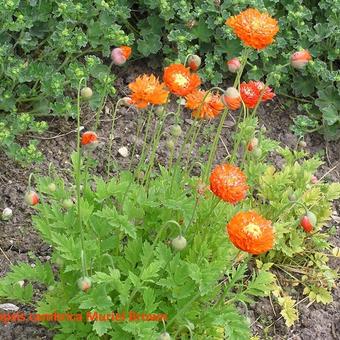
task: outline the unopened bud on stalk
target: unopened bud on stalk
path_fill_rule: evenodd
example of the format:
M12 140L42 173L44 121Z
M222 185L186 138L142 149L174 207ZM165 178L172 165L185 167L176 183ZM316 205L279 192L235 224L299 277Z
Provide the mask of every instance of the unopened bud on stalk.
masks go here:
M83 277L81 278L80 278L77 282L79 289L85 292L86 292L91 288L92 282L91 284L91 279L88 277Z
M181 125L173 125L171 128L170 132L172 136L177 137L181 136L182 132L182 130L180 126Z
M290 60L292 67L296 68L297 69L303 69L308 63L312 58L310 54L307 50L304 50L293 53L291 56L291 60Z
M84 87L81 91L81 95L84 99L88 99L92 97L93 93L92 89L89 87Z
M305 148L307 145L308 144L304 141L302 139L299 143L299 145L301 148Z
M174 141L171 139L170 139L166 141L166 145L169 150L172 151L174 150L175 146Z
M240 69L241 65L240 61L239 59L235 57L235 58L230 59L232 60L227 61L228 70L233 73L235 73Z
M184 249L186 249L185 248L187 244L187 240L182 236L180 235L178 236L172 240L172 244L173 248L180 251Z
M48 186L48 190L51 192L55 192L56 190L56 184L54 183L50 183Z
M123 107L124 106L128 107L131 106L132 103L132 99L130 97L126 96L127 97L123 97L120 101L120 103Z
M160 334L158 338L156 339L159 340L171 340L171 338L169 334L170 333L165 332L161 334Z
M37 193L35 191L31 190L25 194L25 202L29 205L33 206L39 203L39 197Z
M3 210L2 215L2 219L5 220L9 220L12 216L13 214L12 209L11 209L7 207Z
M259 142L257 138L255 137L251 139L247 146L247 150L251 152L252 151L258 146L258 142Z
M201 64L201 58L197 55L190 55L188 59L188 65L192 71L197 71Z

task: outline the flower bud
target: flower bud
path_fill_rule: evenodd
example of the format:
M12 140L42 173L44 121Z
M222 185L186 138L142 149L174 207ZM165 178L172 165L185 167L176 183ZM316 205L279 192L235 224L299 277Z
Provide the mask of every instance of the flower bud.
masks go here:
M39 203L39 197L37 193L35 191L31 190L27 192L26 191L25 197L25 201L28 205L33 206Z
M12 216L13 214L12 209L11 209L7 207L3 210L2 215L2 219L5 220L9 220Z
M305 148L307 145L308 144L304 141L302 139L299 143L299 145L301 148Z
M170 132L172 136L177 137L181 136L182 132L182 130L180 126L181 125L173 125L171 128Z
M77 281L77 282L79 289L85 292L87 292L91 287L91 279L88 277L83 277L81 278Z
M309 211L301 218L300 223L300 225L303 227L304 231L308 233L312 232L314 227L316 226L317 220L315 214L310 211Z
M171 340L171 338L169 334L170 333L165 332L160 335L159 336L157 339L158 340Z
M318 182L318 178L316 176L312 175L311 179L311 183L313 184L317 184Z
M234 58L230 59L232 60L227 61L228 70L233 73L235 73L240 69L241 65L241 64L238 58L236 57Z
M56 191L56 187L55 183L50 183L48 186L48 190L51 192L55 192Z
M93 93L92 89L89 87L86 87L82 88L81 92L81 96L85 99L88 99L92 97Z
M81 139L81 145L87 148L92 149L93 149L99 144L97 135L95 132L91 131L86 131L88 132L83 133Z
M251 139L247 146L247 150L251 152L252 151L258 146L258 139L254 137L254 138Z
M303 69L312 58L310 54L307 50L301 50L303 51L299 51L292 54L291 57L290 61L292 66L293 67L297 69Z
M172 244L173 248L180 251L184 249L186 249L185 248L187 244L187 240L182 236L180 235L178 236L172 240Z
M166 145L169 150L172 151L174 150L175 146L174 141L171 139L170 139L166 141Z
M197 71L201 64L201 58L197 55L190 55L188 59L188 65L192 71Z
M124 106L128 107L131 106L132 102L132 99L130 97L126 96L127 97L123 97L120 101L121 105Z
M119 66L124 64L126 61L127 60L123 54L122 50L119 48L114 48L111 53L111 58L114 64Z
M70 199L64 199L63 202L63 204L62 204L65 209L68 209L72 207L73 205L73 201Z
M241 105L241 98L238 90L234 87L229 87L224 93L221 98L223 103L228 109L233 110L237 110Z

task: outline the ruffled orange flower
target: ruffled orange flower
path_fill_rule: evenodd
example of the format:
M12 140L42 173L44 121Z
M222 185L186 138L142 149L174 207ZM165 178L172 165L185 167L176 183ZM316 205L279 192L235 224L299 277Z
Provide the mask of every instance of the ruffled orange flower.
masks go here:
M258 82L252 81L251 81L247 83L243 82L240 86L240 93L242 100L248 108L254 108L260 99L261 93L263 89L264 85L262 82L256 81ZM270 87L266 87L262 96L262 102L269 100L271 100L275 95Z
M275 36L279 30L278 24L277 20L274 19L267 14L269 13L261 13L256 9L250 8L246 10L235 16L230 17L226 22L227 25L232 28L237 37L241 39L245 45L256 49L260 50L265 48L273 42Z
M172 64L164 69L164 73L163 78L166 85L171 92L179 96L185 96L192 92L200 86L201 82L200 77L195 73L190 73L190 68L186 68L183 64Z
M121 46L120 47L121 51L126 60L130 58L129 57L131 56L132 51L131 47L127 46L123 46L125 45Z
M98 143L98 138L96 133L92 131L87 131L83 133L81 139L81 144L84 145L92 144L94 143Z
M211 93L203 90L196 90L190 94L186 96L186 107L193 110L192 115L193 117L201 119L209 119L214 118L219 115L219 113L223 110L224 106L219 95Z
M261 254L266 252L272 248L274 243L274 232L270 220L267 220L263 217L254 211L248 211L246 212L238 212L230 221L227 225L226 230L232 243L239 249L255 255Z
M223 164L215 167L211 174L210 179L210 188L213 193L221 199L230 203L235 204L245 198L247 193L248 187L245 174L237 167L233 165L229 164Z
M149 104L160 105L165 104L167 101L169 93L165 88L164 83L160 83L158 79L153 75L147 75L143 74L145 75L140 76L133 82L128 85L132 93L130 97L132 103L139 108L146 108Z

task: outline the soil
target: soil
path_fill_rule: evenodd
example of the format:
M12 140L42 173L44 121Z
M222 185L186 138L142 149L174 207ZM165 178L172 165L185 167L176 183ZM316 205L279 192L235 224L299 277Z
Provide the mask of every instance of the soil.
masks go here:
M22 202L27 186L28 175L32 172L45 174L51 161L60 174L67 178L70 167L70 154L76 147L75 121L58 118L49 121L50 130L41 136L37 136L40 140L40 148L45 156L45 162L23 168L9 159L4 154L0 154L0 192L1 196L0 211L7 206L13 209L13 218L6 222L0 221L0 246L3 253L0 253L0 276L4 276L12 263L23 261L33 264L32 253L42 261L47 261L50 257L50 247L42 241L31 225L31 215L35 212ZM254 333L260 335L262 339L284 339L305 340L314 339L331 340L340 338L340 321L338 313L340 309L340 288L335 288L333 292L334 302L327 305L313 304L309 306L307 301L298 305L300 320L289 330L280 318L279 309L268 299L259 299L248 311ZM120 107L117 113L113 145L113 154L119 168L127 168L130 163L130 157L125 158L119 155L118 149L123 146L127 147L130 154L135 141L137 146L134 160L137 164L143 140L135 135L141 114L132 108ZM296 111L294 106L288 110L283 107L284 98L277 98L270 104L261 106L258 113L260 123L266 127L268 136L279 141L284 145L292 147L297 145L298 139L288 130ZM325 163L318 172L318 177L328 173L325 178L330 181L340 181L340 169L339 158L340 142L326 143L320 135L313 134L306 137L307 150L312 154L326 150ZM10 323L0 326L0 339L52 339L53 333L36 324L31 323L17 324ZM97 132L102 142L96 153L98 164L96 171L100 174L106 174L107 145L110 137L111 119L113 103L107 103L101 115L101 125ZM129 66L128 72L123 68L118 70L116 86L121 97L128 94L127 84L140 74L154 69L154 65L136 63ZM222 137L223 142L219 146L216 162L223 160L232 144L231 136L234 129L232 119L228 119L223 130ZM165 144L166 132L160 143L156 163L165 164L168 157L168 151ZM91 112L85 108L82 113L82 121L85 128L91 129L95 118ZM336 235L332 237L332 243L340 247L340 227L339 222L336 227ZM182 126L184 131L188 129L191 122L189 113L186 112ZM208 141L199 139L192 157L199 156L197 150ZM340 202L334 202L334 214L340 215ZM174 119L170 118L166 123L165 130L167 132ZM339 267L340 262L333 259L332 267ZM21 311L32 311L26 306L19 306ZM30 136L22 136L20 142L25 143ZM273 159L280 166L280 159ZM265 327L272 324L267 333ZM177 108L174 104L170 109ZM209 125L207 128L217 128Z

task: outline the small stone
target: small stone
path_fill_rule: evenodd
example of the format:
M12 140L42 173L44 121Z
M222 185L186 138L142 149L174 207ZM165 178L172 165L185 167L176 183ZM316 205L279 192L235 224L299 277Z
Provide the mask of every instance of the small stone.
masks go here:
M224 124L224 127L229 128L233 127L235 124L235 122L231 120L227 120Z
M128 157L129 153L127 148L126 147L122 147L118 149L118 152L121 156L125 158Z
M19 307L13 304L9 303L4 303L6 304L0 304L0 309L7 311L13 311L15 312L19 310Z

